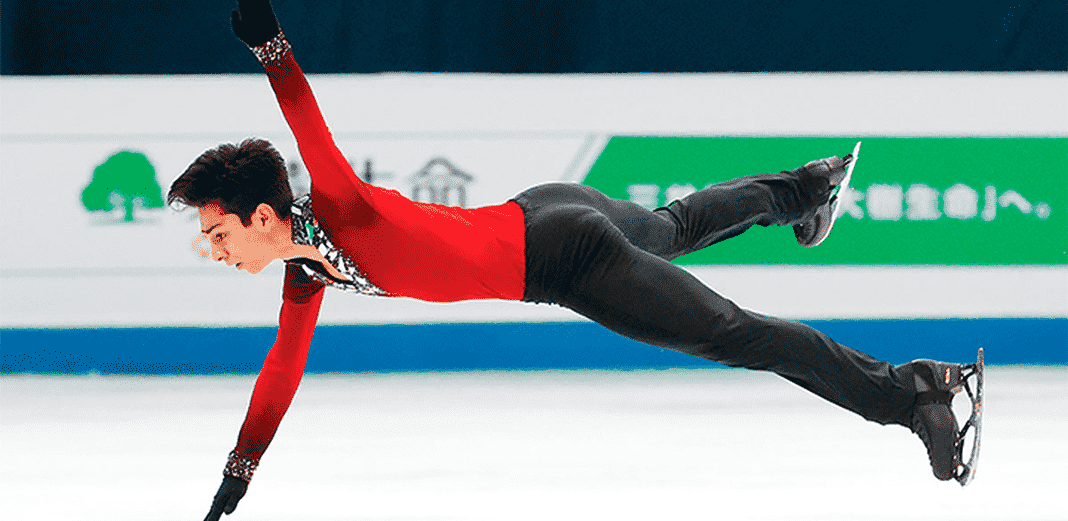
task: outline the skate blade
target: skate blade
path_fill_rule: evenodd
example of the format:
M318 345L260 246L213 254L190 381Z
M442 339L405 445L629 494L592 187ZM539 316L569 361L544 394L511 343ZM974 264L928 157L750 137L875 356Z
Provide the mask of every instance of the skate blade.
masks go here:
M835 200L833 204L832 215L832 226L833 220L837 220L844 212L844 207L841 203L841 195L849 188L849 184L855 167L859 158L859 152L861 145L861 141L858 141L855 146L851 154L852 158L851 162L847 167L846 174L837 189L834 196Z
M968 485L974 478L976 471L980 450L984 386L984 351L981 347L978 352L976 363L968 365L963 368L962 381L963 387L971 401L972 409L970 417L961 429L956 448L957 452L958 470L954 478L959 482L962 487ZM972 434L970 455L967 461L963 461L963 451L969 430ZM975 389L974 394L968 381L973 375L975 379Z

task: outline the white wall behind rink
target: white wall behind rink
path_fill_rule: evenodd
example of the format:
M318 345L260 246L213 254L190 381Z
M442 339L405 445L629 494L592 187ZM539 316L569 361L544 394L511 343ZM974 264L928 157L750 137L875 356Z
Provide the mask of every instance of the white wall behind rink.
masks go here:
M417 74L311 75L310 81L332 131L415 134L546 132L672 135L988 136L1068 136L1068 102L1063 94L1068 88L1067 73L722 73L716 74L493 75L489 74ZM254 133L287 134L266 79L259 75L0 77L3 137L122 136L213 134L232 140Z
M498 203L533 184L554 180L581 180L610 135L787 136L1068 136L1068 74L852 74L552 75L399 74L311 76L310 80L342 152L355 161L373 157L378 168L394 176L381 184L401 188L404 178L433 156L445 155L478 177L471 191L471 205ZM146 151L164 188L203 150L250 136L270 138L287 158L296 159L296 148L264 77L256 75L2 78L0 88L0 327L276 325L282 269L277 264L258 277L226 270L193 256L188 245L199 229L191 214L151 213L147 224L107 226L80 206L80 194L96 166L114 152L129 148ZM1064 267L769 267L693 267L710 286L746 307L788 318L1011 317L1068 317L1068 270ZM492 301L442 305L400 299L368 299L328 290L322 323L404 323L581 319L561 308Z

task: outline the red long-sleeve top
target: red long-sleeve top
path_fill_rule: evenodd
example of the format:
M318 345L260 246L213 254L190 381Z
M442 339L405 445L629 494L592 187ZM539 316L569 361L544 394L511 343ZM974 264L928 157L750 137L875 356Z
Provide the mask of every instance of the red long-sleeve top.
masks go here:
M433 302L449 302L474 299L522 299L525 285L524 222L522 210L515 202L473 209L468 209L415 202L396 192L371 185L360 180L335 144L308 83L282 35L267 44L276 46L269 58L260 57L285 118L298 143L299 151L312 180L311 196L316 221L369 282L392 296L405 296ZM301 266L289 263L286 270L277 337L258 376L247 415L226 472L234 475L235 458L246 467L246 480L271 441L294 396L302 376L325 288L324 284L312 279Z

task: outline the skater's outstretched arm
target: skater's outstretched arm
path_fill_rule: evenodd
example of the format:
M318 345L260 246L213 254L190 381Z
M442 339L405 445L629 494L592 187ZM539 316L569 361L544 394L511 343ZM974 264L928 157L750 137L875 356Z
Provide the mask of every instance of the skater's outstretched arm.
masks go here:
M231 473L251 479L251 470L255 468L272 439L295 394L303 374L310 345L324 294L324 285L311 280L299 265L287 264L284 294L276 341L266 357L253 391L248 412L231 459ZM253 467L245 475L241 475L249 464Z
M235 449L230 454L224 470L224 478L206 520L217 521L222 513L231 513L245 492L254 472L271 441L296 392L304 372L309 349L324 294L324 286L310 279L300 266L290 263L286 268L286 276L277 338L265 360L254 387L247 414L240 431Z
M280 108L297 142L301 155L312 181L312 197L318 209L324 210L323 214L334 215L345 213L350 216L358 215L362 209L368 216L373 212L366 202L371 197L364 182L358 177L335 143L309 84L294 57L290 44L279 27L268 0L239 0L240 12L233 15L235 33L254 53L266 72Z
M255 385L246 417L239 434L236 447L230 454L225 468L223 481L214 498L205 521L216 521L224 514L231 514L244 494L260 459L270 443L295 394L303 374L310 345L320 309L324 291L323 284L313 281L297 264L287 264L283 298L276 340L266 358ZM240 11L233 11L232 18L235 33L247 44L254 46L254 42L264 42L280 33L268 0L240 0Z

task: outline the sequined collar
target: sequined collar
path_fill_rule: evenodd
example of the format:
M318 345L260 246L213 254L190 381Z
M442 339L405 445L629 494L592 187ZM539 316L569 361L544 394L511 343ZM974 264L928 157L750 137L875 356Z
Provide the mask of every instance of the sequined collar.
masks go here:
M293 202L291 220L293 240L295 244L310 245L316 248L335 269L351 279L351 281L337 279L326 273L313 268L315 261L301 260L289 261L299 264L312 279L345 291L352 291L364 294L385 296L390 294L370 283L351 259L331 241L325 229L320 226L313 214L311 197L306 195Z

